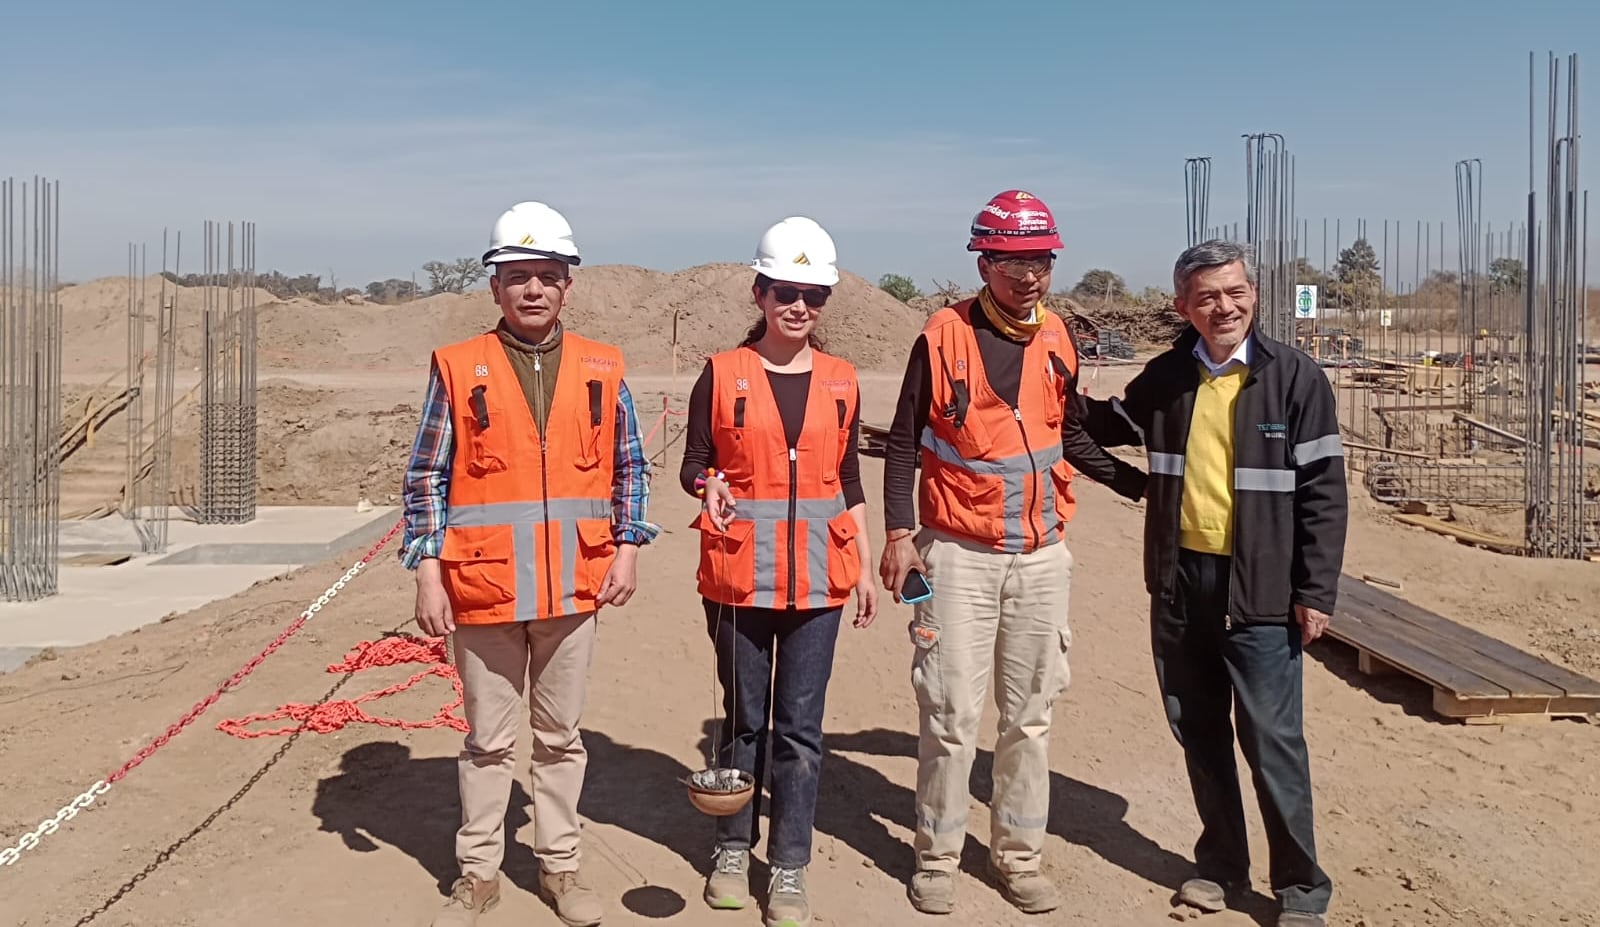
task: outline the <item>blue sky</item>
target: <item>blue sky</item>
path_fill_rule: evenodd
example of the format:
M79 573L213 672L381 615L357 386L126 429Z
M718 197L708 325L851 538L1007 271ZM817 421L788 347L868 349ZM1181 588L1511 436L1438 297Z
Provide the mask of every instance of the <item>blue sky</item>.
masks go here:
M332 2L210 3L33 3L6 11L7 89L0 97L0 176L44 174L62 181L62 276L77 280L123 272L128 241L159 245L162 227L182 229L188 246L208 217L258 222L258 268L336 275L341 285L409 275L428 259L481 254L495 215L518 199L546 200L571 218L587 262L636 264L669 270L712 261L747 261L763 228L787 214L812 215L835 235L843 267L874 279L883 272L974 281L964 233L973 214L993 192L1021 186L1051 205L1068 243L1055 285L1068 287L1087 267L1112 267L1136 286L1163 282L1184 239L1183 158L1212 156L1212 221L1242 221L1243 132L1281 132L1297 157L1298 213L1315 226L1310 251L1319 260L1322 217L1352 219L1455 222L1454 161L1473 156L1485 162L1485 218L1498 224L1520 215L1527 189L1527 52L1535 50L1542 98L1546 52L1600 52L1600 3L1532 1L1481 7L1462 2L976 3L668 3L479 4ZM1581 164L1591 186L1596 160Z

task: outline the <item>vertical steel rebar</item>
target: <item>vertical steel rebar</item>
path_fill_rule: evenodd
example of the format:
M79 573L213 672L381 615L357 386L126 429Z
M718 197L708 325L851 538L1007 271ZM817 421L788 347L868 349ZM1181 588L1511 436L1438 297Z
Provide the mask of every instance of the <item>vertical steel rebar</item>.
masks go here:
M9 178L0 183L0 330L0 538L0 599L30 602L58 592L59 515L61 444L61 310L59 298L60 182L37 176L28 184Z

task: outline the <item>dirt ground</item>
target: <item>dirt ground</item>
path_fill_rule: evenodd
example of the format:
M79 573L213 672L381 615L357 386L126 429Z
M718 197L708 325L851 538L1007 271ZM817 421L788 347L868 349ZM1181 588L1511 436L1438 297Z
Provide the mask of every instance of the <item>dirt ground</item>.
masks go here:
M0 875L0 923L34 926L95 923L114 925L426 924L452 874L457 731L354 724L334 733L241 740L215 730L218 721L321 698L341 677L326 670L359 643L408 626L413 590L391 547L299 635L103 798ZM1597 924L1600 884L1592 875L1600 843L1600 725L1570 721L1463 727L1432 716L1429 689L1406 679L1361 677L1352 651L1325 641L1306 663L1306 714L1316 790L1319 850L1335 884L1334 923L1365 926ZM993 710L977 766L957 924L1134 925L1167 923L1198 830L1179 751L1164 722L1151 668L1139 562L1141 509L1084 480L1070 538L1075 555L1073 682L1059 706L1051 743L1052 805L1045 866L1068 899L1059 912L1022 919L983 878ZM651 516L666 532L641 558L640 593L625 607L605 612L583 732L591 757L584 801L586 872L608 902L608 924L760 924L759 911L711 914L698 899L713 826L689 805L677 778L704 764L714 697L711 654L693 587L695 503L675 484L681 444L668 445L655 477ZM11 840L125 761L277 635L363 552L355 551L139 631L58 654L0 678L0 835ZM889 604L872 629L842 631L826 719L827 747L811 880L819 924L932 924L906 902L915 775L916 708L909 683L908 608ZM1395 524L1358 498L1346 566L1402 581L1406 598L1579 671L1600 673L1600 566L1510 559ZM414 429L422 375L414 368L390 374L340 368L262 374L262 503L389 501ZM534 895L525 765L512 809L507 900L483 924L558 924ZM452 698L447 682L429 677L408 692L362 706L387 717L425 720ZM1252 811L1255 898L1248 910L1205 917L1215 927L1271 924L1264 836ZM641 375L632 381L649 429L666 394L680 408L693 371L678 379ZM421 667L394 666L356 674L337 694L350 699L402 681ZM887 422L897 375L867 375L866 418ZM1087 381L1096 395L1115 394L1130 368L1105 367ZM880 498L881 463L863 460L869 500ZM882 538L880 506L871 506L874 541ZM651 451L675 435L670 419Z

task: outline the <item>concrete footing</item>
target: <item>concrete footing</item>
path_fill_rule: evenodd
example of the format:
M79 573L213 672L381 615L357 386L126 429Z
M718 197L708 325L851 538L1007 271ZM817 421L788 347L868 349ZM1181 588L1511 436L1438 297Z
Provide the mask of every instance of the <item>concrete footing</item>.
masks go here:
M185 520L170 521L168 550L162 555L141 555L137 534L129 522L116 516L93 520L62 522L60 541L61 569L58 595L38 601L0 603L0 673L15 669L45 647L75 646L113 636L233 595L261 581L360 547L357 557L380 538L400 519L400 509L392 506L359 511L354 507L287 506L258 508L254 521L233 525L201 525ZM129 559L114 565L75 565L71 559L83 554L127 554Z

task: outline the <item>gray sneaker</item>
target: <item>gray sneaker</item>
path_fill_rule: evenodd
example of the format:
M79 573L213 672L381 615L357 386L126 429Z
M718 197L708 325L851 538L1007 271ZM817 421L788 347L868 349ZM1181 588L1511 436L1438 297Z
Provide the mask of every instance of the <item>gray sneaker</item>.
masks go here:
M1281 912L1277 920L1278 927L1325 927L1326 919L1324 915L1315 913L1292 911L1285 910Z
M767 914L765 921L766 927L810 927L813 921L806 894L805 872L803 868L790 869L774 867L771 874Z
M713 869L707 880L704 896L706 902L711 908L721 910L742 910L750 900L749 887L749 851L745 849L720 847L715 850Z
M920 912L928 914L950 914L954 909L954 879L951 873L938 870L920 870L914 874L910 885L909 894L913 907Z

